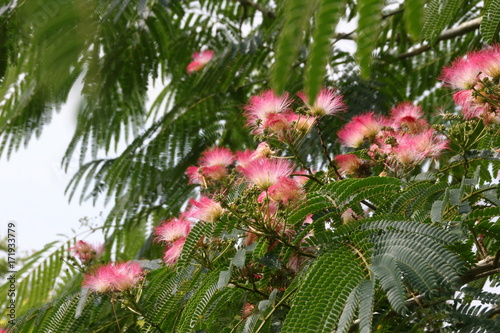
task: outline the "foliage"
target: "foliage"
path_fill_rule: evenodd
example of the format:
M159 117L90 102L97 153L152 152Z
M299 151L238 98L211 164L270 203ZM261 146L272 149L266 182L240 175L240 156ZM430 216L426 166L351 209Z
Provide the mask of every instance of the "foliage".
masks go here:
M485 284L498 284L499 192L496 180L500 169L498 124L460 115L448 88L443 88L437 79L453 59L498 41L500 1L405 0L392 6L383 0L251 1L175 1L161 0L119 1L11 1L0 6L0 93L2 97L0 119L0 152L8 156L39 134L73 89L80 89L82 97L75 133L62 162L66 167L76 155L81 166L68 187L68 194L87 201L102 196L114 206L104 225L106 250L100 261L138 260L149 273L136 287L126 292L91 293L81 286L83 276L97 268L93 265L66 265L61 261L74 241L51 245L26 261L19 281L18 318L10 328L13 332L193 332L260 332L437 331L498 331L498 294L484 291ZM401 100L421 104L425 121L433 125L433 142L446 139L450 148L433 157L431 153L407 163L389 156L381 142L375 151L370 138L354 150L336 136L348 120L370 110L387 115ZM266 158L292 160L306 171L309 180L297 191L305 195L288 200L269 197L249 184L241 167L231 164L223 181L206 179L202 164L200 187L189 184L184 170L206 157L207 147L222 146L238 152L265 140L271 145ZM323 86L338 88L349 110L333 117L312 117L310 103L290 105L298 116L289 132L274 133L272 128L250 136L242 108L257 93L274 87L278 92L305 92L305 100L314 101ZM218 201L224 213L214 221L204 221L196 211L188 219L198 221L187 236L176 265L157 265L165 249L153 241L152 228L162 220L185 212L187 200L202 194ZM215 56L189 75L186 70L193 53L213 49ZM353 153L362 163L353 173L343 170L337 156ZM336 32L339 17L349 20L359 16L357 30L347 34ZM164 87L150 109L146 109L147 94L153 82ZM355 56L340 46L339 41L355 39ZM298 122L312 118L314 126L300 129ZM278 208L271 219L266 214L275 203ZM295 180L307 176L285 175ZM124 141L127 148L115 152Z

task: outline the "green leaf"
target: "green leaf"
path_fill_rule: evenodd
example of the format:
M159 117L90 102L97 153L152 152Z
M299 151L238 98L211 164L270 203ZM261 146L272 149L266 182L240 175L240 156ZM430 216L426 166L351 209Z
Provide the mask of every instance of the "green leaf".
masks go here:
M337 246L322 255L313 262L303 278L299 289L293 299L290 311L285 320L282 331L287 332L332 332L336 325L342 312L344 304L349 297L353 289L357 287L365 277L361 260L350 250L344 246Z
M375 49L379 32L380 32L381 8L385 1L377 0L358 0L358 11L359 15L357 33L357 46L356 55L361 71L362 76L365 78L369 77L371 71L372 53Z
M305 85L306 95L311 105L314 103L316 96L319 92L327 70L327 63L331 48L330 39L334 32L339 18L339 13L344 13L345 0L320 0L318 6L315 29L313 35L313 42L310 48L310 54L306 65L305 80Z
M425 22L422 31L422 35L428 42L434 43L439 35L445 27L452 23L455 18L456 21L456 15L465 0L430 0L425 8Z
M422 28L423 22L424 7L425 1L423 0L405 0L405 6L403 14L406 29L411 37L417 42L420 38L420 32Z
M491 0L488 4L484 13L480 28L482 37L485 42L490 43L495 42L493 41L498 41L498 35L500 31L500 0Z
M289 77L291 67L296 59L297 54L304 40L304 33L311 17L312 10L314 9L315 1L289 0L285 3L283 27L278 39L276 49L276 60L271 73L271 82L272 86L277 93L281 94Z

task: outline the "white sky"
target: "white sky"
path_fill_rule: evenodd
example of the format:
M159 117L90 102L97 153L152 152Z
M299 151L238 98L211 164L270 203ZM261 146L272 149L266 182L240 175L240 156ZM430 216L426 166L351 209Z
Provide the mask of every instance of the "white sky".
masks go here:
M66 148L72 136L75 127L76 109L79 99L78 91L74 89L70 94L69 101L53 118L51 124L45 127L40 138L31 140L27 148L23 148L12 154L8 161L5 155L0 158L0 238L7 234L7 222L14 221L17 226L17 247L19 251L29 251L41 249L45 244L58 239L67 239L61 235L74 236L76 232L80 233L88 228L80 228L80 218L88 217L96 223L102 223L104 216L99 216L104 209L103 204L98 202L94 208L91 202L85 202L80 206L77 199L68 204L68 197L64 195L64 191L72 175L76 170L77 163L72 163L68 175L59 167ZM102 237L92 236L92 241L103 241Z

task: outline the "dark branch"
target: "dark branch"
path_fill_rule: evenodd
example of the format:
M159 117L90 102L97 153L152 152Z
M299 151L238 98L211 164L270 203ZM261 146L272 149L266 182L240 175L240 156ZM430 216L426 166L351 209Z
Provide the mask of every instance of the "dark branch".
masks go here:
M444 31L437 37L436 41L439 41L451 39L455 37L463 35L471 31L476 30L480 25L483 17L478 17L478 18L465 22L456 27ZM399 59L403 59L411 57L422 53L432 48L430 44L426 44L414 50L401 54L396 57Z

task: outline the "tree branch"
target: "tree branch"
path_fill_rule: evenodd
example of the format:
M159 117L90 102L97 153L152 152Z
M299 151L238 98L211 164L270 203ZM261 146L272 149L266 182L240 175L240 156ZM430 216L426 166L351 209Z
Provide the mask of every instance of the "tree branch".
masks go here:
M269 9L268 9L261 5L250 0L235 0L238 2L242 5L251 7L259 11L265 16L266 16L271 19L275 19L276 17L275 13Z
M455 37L460 36L469 32L475 30L481 25L482 17L478 17L478 18L465 22L453 28L444 31L437 37L436 42L439 41L451 39ZM425 44L420 47L408 52L401 54L396 57L399 59L403 59L411 57L422 53L432 48L430 44Z

